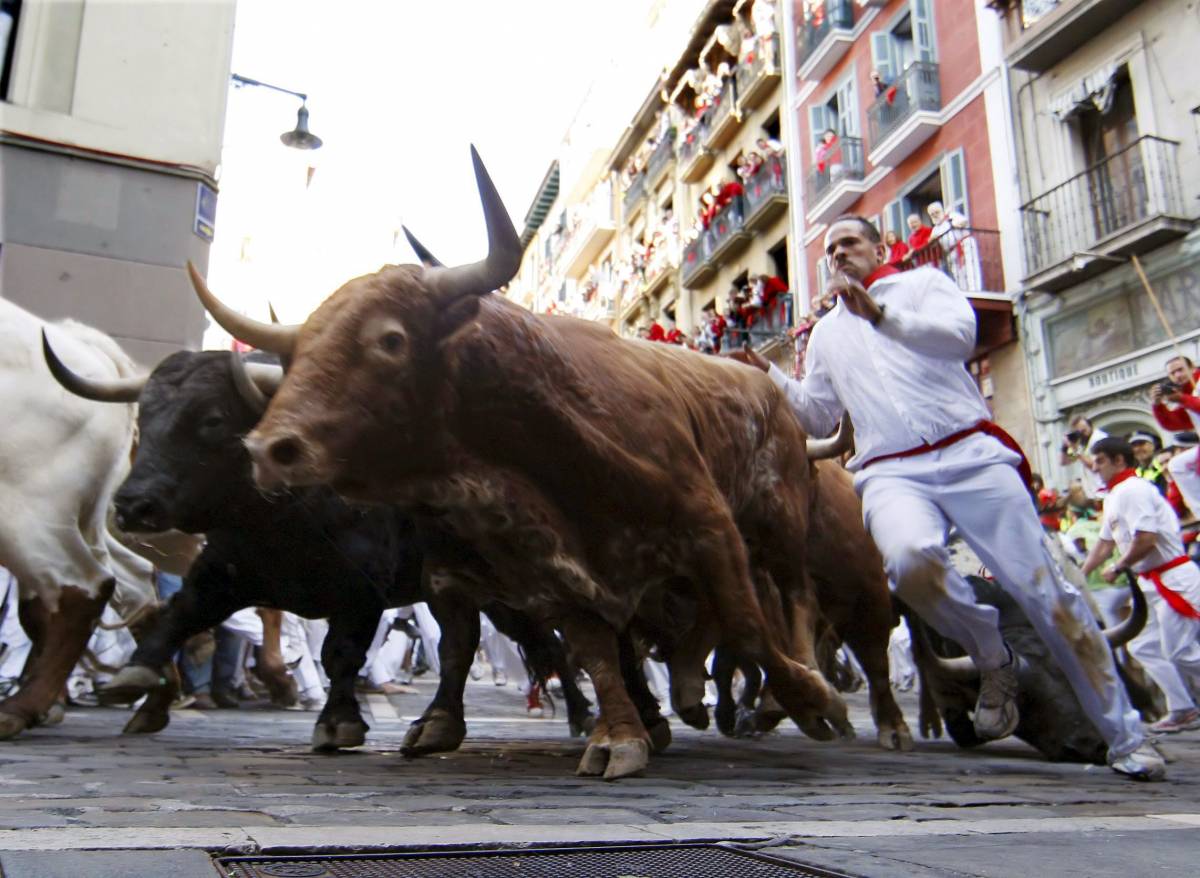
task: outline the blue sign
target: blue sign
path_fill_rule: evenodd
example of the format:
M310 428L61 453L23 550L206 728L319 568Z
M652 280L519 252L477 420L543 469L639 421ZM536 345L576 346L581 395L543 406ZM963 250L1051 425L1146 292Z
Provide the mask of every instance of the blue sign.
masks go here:
M197 193L193 231L199 237L210 243L213 241L217 203L217 191L203 182L197 184Z

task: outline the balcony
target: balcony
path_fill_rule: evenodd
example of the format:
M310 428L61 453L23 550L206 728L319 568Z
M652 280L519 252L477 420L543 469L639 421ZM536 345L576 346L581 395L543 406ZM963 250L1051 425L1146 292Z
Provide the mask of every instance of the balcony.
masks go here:
M681 178L685 183L698 183L713 164L713 154L702 145L708 134L708 123L714 110L710 107L702 114L694 128L680 140L678 151L678 163L681 170Z
M645 176L646 185L651 191L660 182L666 169L671 165L675 157L675 136L674 129L671 129L665 137L658 143L648 159Z
M823 7L817 7L797 29L798 79L816 81L822 79L847 53L853 42L853 31L855 23L855 9L853 0L827 0Z
M749 240L750 235L745 226L745 209L743 196L735 196L713 218L708 231L711 238L711 250L710 261L714 262L714 267L736 253Z
M623 216L626 223L632 221L645 199L646 195L646 176L643 172L637 176L627 189L623 198Z
M1000 233L996 230L966 227L949 229L920 249L909 254L901 268L931 266L945 272L967 295L1001 293L1006 290L1000 243Z
M1033 19L1026 8L1014 13L1022 16L1022 34L1008 46L1007 59L1013 67L1033 73L1043 73L1063 59L1072 54L1123 16L1139 6L1143 0L1061 0L1048 11ZM1045 1L1036 6L1048 6Z
M767 226L786 210L788 202L786 175L786 164L783 156L774 156L767 159L754 175L745 184L745 223L748 230L756 231Z
M1025 284L1032 289L1056 290L1071 286L1110 267L1118 258L1144 253L1187 233L1193 227L1184 207L1177 155L1179 143L1146 134L1124 149L1027 203L1021 209L1025 247Z
M606 181L597 188L582 209L576 226L564 246L561 264L565 266L565 276L579 280L615 234L616 228L610 186Z
M899 78L868 108L868 133L873 149L868 158L872 165L895 167L935 133L941 126L941 101L939 75L939 67L936 63L916 61L910 64Z
M724 147L732 140L741 124L741 118L736 109L737 96L735 79L731 77L726 80L717 101L710 109L711 115L703 142L707 149L715 151Z
M761 42L757 47L750 62L739 65L736 72L737 101L739 113L744 117L766 99L780 79L779 35L773 35L764 52Z
M681 281L684 287L693 288L702 284L710 278L715 271L715 266L710 261L712 249L710 232L707 229L685 247L681 262Z
M839 138L839 148L826 158L825 168L813 167L809 172L806 182L807 219L810 226L830 222L840 215L864 194L867 188L864 182L864 150L861 138L846 136Z
M785 293L778 296L770 306L759 310L749 319L746 327L729 327L726 332L728 338L727 347L730 350L740 349L744 342L749 342L754 349L759 351L775 342L786 341L793 324L793 298L791 293Z

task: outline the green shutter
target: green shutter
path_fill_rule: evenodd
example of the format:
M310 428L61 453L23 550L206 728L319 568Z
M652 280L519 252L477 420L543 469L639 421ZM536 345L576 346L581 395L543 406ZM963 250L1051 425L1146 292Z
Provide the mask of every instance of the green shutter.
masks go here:
M936 37L930 0L911 0L911 17L912 31L917 60L928 62L936 62Z
M956 211L969 218L969 211L965 167L964 153L962 149L958 149L944 157L941 164L941 181L944 207L948 211Z

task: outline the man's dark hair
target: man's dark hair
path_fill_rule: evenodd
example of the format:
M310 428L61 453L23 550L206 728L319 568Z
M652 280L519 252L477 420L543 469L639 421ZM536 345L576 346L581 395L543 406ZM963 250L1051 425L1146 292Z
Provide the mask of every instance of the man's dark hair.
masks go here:
M1188 368L1193 370L1195 369L1195 365L1191 358L1183 355L1177 355L1170 357L1166 362L1166 366L1173 362L1181 359L1186 363Z
M843 222L856 222L862 227L864 235L871 243L876 244L882 243L882 238L879 231L871 221L862 215L854 214L844 214L837 217L833 222L830 227L835 224Z
M1122 458L1126 467L1132 467L1135 463L1135 459L1131 445L1123 438L1110 436L1097 441L1090 449L1092 454L1103 454L1111 459Z

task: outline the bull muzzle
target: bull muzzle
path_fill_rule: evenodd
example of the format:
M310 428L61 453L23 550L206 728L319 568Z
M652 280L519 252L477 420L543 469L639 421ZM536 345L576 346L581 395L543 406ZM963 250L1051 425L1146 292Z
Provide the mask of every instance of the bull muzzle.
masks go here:
M299 434L285 432L264 436L254 431L243 440L253 465L253 478L260 489L266 491L277 491L286 487L312 485L324 483L327 479L318 454L307 440Z

